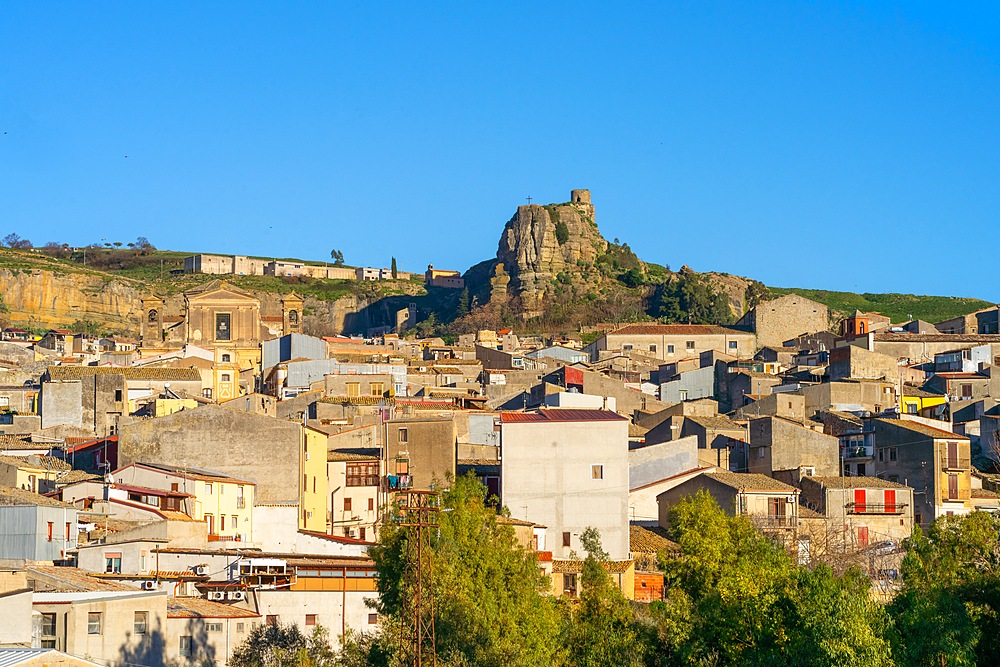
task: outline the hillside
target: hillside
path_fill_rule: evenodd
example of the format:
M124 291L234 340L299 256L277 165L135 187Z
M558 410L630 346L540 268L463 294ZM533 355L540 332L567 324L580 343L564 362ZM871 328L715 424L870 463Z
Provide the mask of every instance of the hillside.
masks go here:
M845 316L857 310L879 313L888 317L895 323L900 323L914 319L918 319L933 323L967 314L994 305L986 301L973 298L919 295L891 293L877 294L867 293L861 294L845 292L815 289L768 287L770 294L777 296L794 293L826 305L839 316Z
M270 302L292 291L305 298L304 329L312 334L365 333L369 328L394 324L396 311L414 303L418 309L419 333L450 336L482 328L514 326L523 331L574 331L588 325L648 320L671 322L731 322L760 299L795 293L828 305L835 317L859 310L884 314L897 323L916 318L935 323L992 305L979 299L905 294L859 294L818 289L767 287L752 279L721 273L699 273L685 266L677 271L641 260L627 243L602 238L587 190L576 190L565 204L519 206L501 233L496 257L477 264L465 273L467 289L424 288L421 275L406 281L363 282L302 277L226 276L227 281ZM194 253L146 248L89 248L85 251L55 246L32 250L0 249L0 323L42 330L57 326L103 333L137 334L140 298L150 293L169 299L210 279L207 275L183 273L183 258Z

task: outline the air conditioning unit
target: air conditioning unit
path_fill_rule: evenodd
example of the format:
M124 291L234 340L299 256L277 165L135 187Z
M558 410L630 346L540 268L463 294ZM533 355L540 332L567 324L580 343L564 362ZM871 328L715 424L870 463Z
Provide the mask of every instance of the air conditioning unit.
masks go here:
M797 500L796 496L792 495L791 495L787 497L787 502L790 503L795 503Z
M148 580L141 582L141 586L142 590L156 590L157 586L155 581Z
M812 477L815 476L815 467L802 467L802 476Z
M217 601L225 600L226 596L226 593L222 591L211 591L207 593L207 599Z
M246 599L246 593L243 591L232 591L228 593L228 599L231 600L242 601Z
M199 565L192 568L195 575L201 576L205 576L207 573L207 566L203 565Z

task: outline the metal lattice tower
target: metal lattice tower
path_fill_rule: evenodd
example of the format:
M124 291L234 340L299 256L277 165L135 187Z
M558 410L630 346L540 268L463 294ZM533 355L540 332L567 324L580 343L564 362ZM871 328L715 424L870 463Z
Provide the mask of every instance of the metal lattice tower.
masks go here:
M406 530L407 550L404 578L403 611L401 638L400 664L415 667L436 667L436 642L434 622L433 585L433 565L430 544L431 531L437 528L438 492L426 490L408 490L400 493L397 499L401 526Z

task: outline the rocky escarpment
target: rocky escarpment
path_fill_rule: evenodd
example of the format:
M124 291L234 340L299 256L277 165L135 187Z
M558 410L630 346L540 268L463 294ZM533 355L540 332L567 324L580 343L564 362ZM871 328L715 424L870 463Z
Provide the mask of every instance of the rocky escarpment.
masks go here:
M570 202L560 204L519 206L514 216L507 222L499 243L497 258L509 280L507 284L507 296L519 299L523 317L535 317L543 312L547 294L551 293L557 279L572 282L579 276L582 268L592 266L598 257L606 251L608 244L598 230L589 191L573 190Z
M0 269L0 292L11 325L47 328L66 326L76 321L89 320L101 323L111 330L137 333L141 294L136 287L124 281L109 280L102 276L85 273L60 273L35 269Z

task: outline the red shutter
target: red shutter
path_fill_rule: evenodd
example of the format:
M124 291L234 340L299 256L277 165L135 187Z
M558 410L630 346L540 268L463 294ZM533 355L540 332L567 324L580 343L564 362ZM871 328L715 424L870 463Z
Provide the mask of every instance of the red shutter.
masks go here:
M863 489L855 489L854 494L854 508L856 513L864 513L866 510L866 491Z
M885 513L896 513L896 493L895 489L888 489L884 491L884 497Z
M869 542L868 527L864 526L857 527L857 545L859 549L868 547Z

